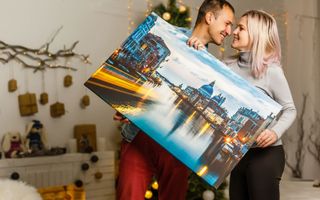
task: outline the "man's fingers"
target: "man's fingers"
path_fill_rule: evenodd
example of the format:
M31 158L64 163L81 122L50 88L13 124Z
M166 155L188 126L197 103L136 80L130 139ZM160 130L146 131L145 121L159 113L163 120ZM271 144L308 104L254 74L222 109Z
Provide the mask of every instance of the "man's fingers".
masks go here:
M113 118L115 120L122 120L123 118L123 117L118 115L114 115Z
M127 124L130 124L130 121L126 118L120 121Z

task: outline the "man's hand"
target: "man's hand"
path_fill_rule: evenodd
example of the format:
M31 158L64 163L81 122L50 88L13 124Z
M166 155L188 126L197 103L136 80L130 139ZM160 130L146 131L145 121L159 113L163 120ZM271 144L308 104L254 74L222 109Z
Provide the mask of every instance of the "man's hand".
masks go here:
M192 36L188 39L187 44L188 45L191 47L193 47L198 50L204 49L205 48L204 44L196 37Z
M257 137L256 142L258 147L260 147L264 148L269 146L273 144L278 140L278 136L277 135L274 131L267 129L265 130Z
M116 112L113 117L114 120L129 124L130 124L130 121L121 114L122 113Z

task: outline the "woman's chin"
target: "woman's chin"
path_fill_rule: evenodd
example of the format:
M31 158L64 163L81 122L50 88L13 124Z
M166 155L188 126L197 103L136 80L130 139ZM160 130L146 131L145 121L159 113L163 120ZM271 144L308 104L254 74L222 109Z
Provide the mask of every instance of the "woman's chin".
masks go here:
M236 50L239 50L240 52L240 50L236 44L231 44L231 47Z

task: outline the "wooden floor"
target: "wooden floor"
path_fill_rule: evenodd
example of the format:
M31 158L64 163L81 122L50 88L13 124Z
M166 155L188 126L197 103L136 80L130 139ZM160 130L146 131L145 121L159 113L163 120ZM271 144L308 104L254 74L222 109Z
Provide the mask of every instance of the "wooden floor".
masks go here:
M294 181L285 180L281 181L281 200L320 200L320 187L317 188L312 186L313 182L311 181Z

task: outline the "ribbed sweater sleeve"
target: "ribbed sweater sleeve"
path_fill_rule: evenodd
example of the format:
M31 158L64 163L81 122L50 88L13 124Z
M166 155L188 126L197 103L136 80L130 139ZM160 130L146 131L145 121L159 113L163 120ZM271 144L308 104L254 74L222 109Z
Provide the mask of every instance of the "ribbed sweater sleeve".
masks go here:
M296 117L296 113L297 113L293 100L288 83L283 72L282 68L278 66L270 66L268 72L268 80L269 88L272 94L274 100L279 103L282 107L282 108L281 112L277 121L274 125L273 127L269 127L277 134L279 140L283 134L292 124Z

